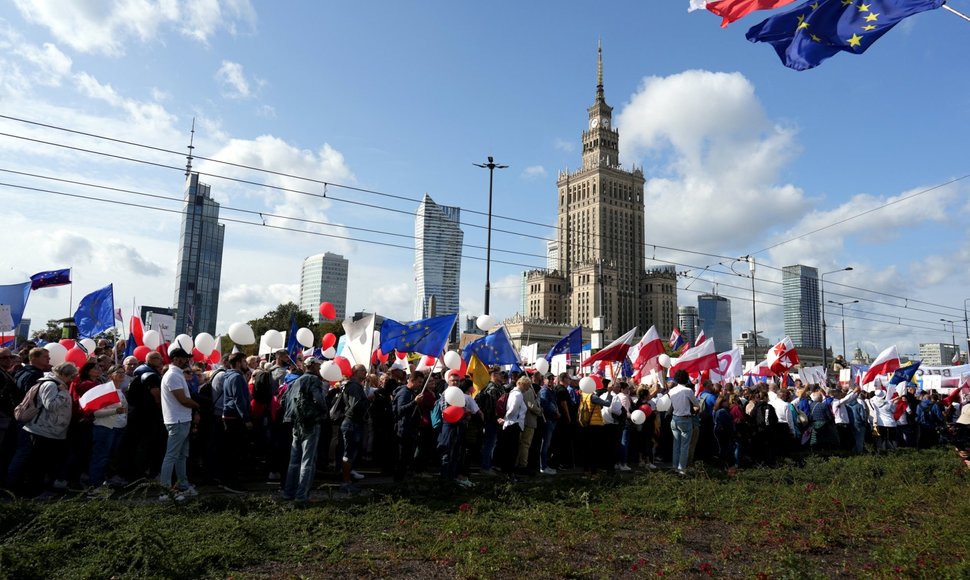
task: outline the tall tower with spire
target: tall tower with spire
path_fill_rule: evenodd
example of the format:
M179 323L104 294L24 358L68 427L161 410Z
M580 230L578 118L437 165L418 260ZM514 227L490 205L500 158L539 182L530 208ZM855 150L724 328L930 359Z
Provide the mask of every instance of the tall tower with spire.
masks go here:
M594 100L587 110L587 127L582 133L582 166L578 169L560 171L557 182L557 221L558 269L552 272L533 271L525 274L527 316L558 323L591 326L594 318L603 316L605 338L616 337L636 326L645 329L656 323L659 332L669 332L675 322L655 320L650 306L650 287L645 269L643 173L641 168L621 166L619 155L619 134L612 121L613 108L606 102L604 86L602 44L597 51L597 80Z

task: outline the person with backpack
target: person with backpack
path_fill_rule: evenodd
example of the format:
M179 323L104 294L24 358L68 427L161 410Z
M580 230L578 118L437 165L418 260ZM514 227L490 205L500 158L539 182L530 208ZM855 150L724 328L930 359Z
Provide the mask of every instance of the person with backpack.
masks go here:
M224 438L223 451L220 463L223 477L222 489L231 493L240 493L245 491L239 479L240 466L246 461L246 445L253 429L250 396L245 375L248 369L245 354L240 352L230 354L227 362L229 366L222 383L223 401L223 412L219 420L224 430Z
M398 483L403 482L414 461L417 446L418 432L421 416L420 404L424 401L425 395L424 389L425 375L420 371L414 371L408 380L406 385L398 385L393 394L393 400L392 409L395 417L394 430L398 447L397 461L394 473L394 481Z
M364 477L353 469L361 449L363 436L368 416L370 402L375 396L367 394L362 384L368 371L363 364L353 366L350 378L346 383L340 396L343 402L344 417L340 427L344 448L342 459L341 491L352 493L356 491L353 482Z
M312 356L303 360L305 372L290 384L285 394L283 422L292 425L292 435L289 461L281 497L288 501L293 500L299 505L308 501L316 469L317 448L322 425L328 410L324 390L324 386L319 374L322 361Z
M40 491L42 487L52 484L63 465L67 450L66 439L72 416L72 402L69 385L79 373L75 364L66 362L56 366L27 391L23 400L15 410L15 417L24 424L16 454L11 462L7 475L8 487L20 494L32 494Z
M766 393L760 390L753 390L751 394L752 410L750 415L754 422L752 445L752 455L755 461L767 465L774 465L777 455L777 440L775 433L779 422L775 408L767 400Z

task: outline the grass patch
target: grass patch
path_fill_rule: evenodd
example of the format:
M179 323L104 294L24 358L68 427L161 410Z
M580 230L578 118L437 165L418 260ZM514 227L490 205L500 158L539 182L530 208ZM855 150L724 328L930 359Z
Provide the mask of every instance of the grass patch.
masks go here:
M967 473L951 452L941 449L916 453L907 449L890 457L808 458L804 465L741 471L734 479L703 469L685 480L663 471L611 478L554 477L511 485L486 480L470 491L425 481L408 484L406 488L376 488L368 497L325 501L297 510L267 497L203 497L178 506L136 498L119 501L66 500L53 503L16 501L0 504L0 575L8 578L269 577L380 576L460 577L533 576L709 576L801 578L849 576L954 578L970 576L970 538L963 528L970 515Z

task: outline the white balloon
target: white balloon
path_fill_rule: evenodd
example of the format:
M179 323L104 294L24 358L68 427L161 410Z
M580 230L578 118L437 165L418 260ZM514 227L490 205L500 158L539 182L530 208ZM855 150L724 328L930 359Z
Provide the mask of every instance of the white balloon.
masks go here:
M194 343L196 348L204 355L209 356L215 348L216 344L215 339L210 333L202 332L195 337Z
M541 374L541 375L545 375L549 370L549 362L544 358L539 358L536 362L534 366L537 372Z
M175 345L191 355L194 347L194 343L192 339L189 335L185 334L179 334L175 339L172 344L173 348ZM208 353L203 353L206 354L211 353L211 349Z
M298 330L296 334L296 338L299 344L307 348L312 347L314 342L314 337L312 332L310 329L303 327Z
M584 377L579 381L580 390L584 393L590 394L595 392L596 388L596 384L594 380L590 377Z
M632 422L636 425L640 425L644 423L646 419L645 413L641 410L637 409L631 413L630 418Z
M444 356L444 364L450 369L454 370L460 368L462 362L461 357L458 352L454 351L448 351Z
M466 403L464 393L458 387L450 386L445 389L444 394L445 401L451 406L464 407Z
M89 355L93 353L97 346L94 340L90 338L84 338L77 342Z
M667 412L671 410L672 406L672 402L669 396L664 394L657 398L656 404L656 408L657 412Z
M56 342L45 344L44 348L50 353L50 365L55 366L61 364L65 361L67 350L64 346Z
M233 324L229 327L228 334L233 342L239 345L253 345L256 341L254 333L251 327L244 323L238 322Z
M477 327L481 330L487 332L494 328L497 324L496 319L490 315L486 314L478 317L476 321Z
M343 378L343 374L339 366L331 361L325 361L321 367L320 373L323 379L332 382L337 382Z
M665 368L669 368L672 363L671 357L665 353L658 356L658 361L661 366Z
M336 356L336 352L334 347L331 347L325 350L322 353L325 358L332 359Z
M270 329L265 332L263 336L265 344L273 350L283 348L284 344L284 338L282 333L274 329Z
M156 330L151 329L144 332L142 340L144 345L145 346L152 350L156 350L161 343L161 338L160 333Z

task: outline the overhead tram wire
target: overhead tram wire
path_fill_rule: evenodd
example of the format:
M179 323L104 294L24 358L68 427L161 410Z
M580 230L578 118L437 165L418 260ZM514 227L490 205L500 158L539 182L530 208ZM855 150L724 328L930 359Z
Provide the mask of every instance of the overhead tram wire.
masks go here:
M421 203L417 199L378 191L335 183L308 177L201 156L195 158L243 169L284 177L381 196L414 203ZM182 157L182 152L140 143L0 114L0 118L78 135L95 138ZM200 172L201 175L262 187L322 198L390 212L412 214L402 210L335 197L331 195L308 192L232 177ZM182 167L169 166L164 164L7 133L0 133L0 135L119 159L174 170L183 171ZM733 257L644 242L644 248L654 247L654 261L679 265L691 268L701 268L697 267L655 258L656 249L660 249L731 260L737 260ZM908 301L944 308L953 311L961 311L962 309L949 306L832 282L839 285L861 291L870 292L905 301L905 306L886 304L893 307L908 307ZM820 231L841 223L961 180L970 176L966 175L867 211L816 230ZM547 238L493 227L493 231L544 241L551 241ZM495 214L494 217L522 223L535 224L528 220ZM816 232L809 232L802 235L760 250L756 254ZM606 234L591 234L595 237L608 241L614 237ZM468 213L486 216L486 212L464 209ZM781 272L782 268L763 263L764 267ZM483 225L466 223L467 226L486 229ZM557 231L565 229L558 226L550 226Z

